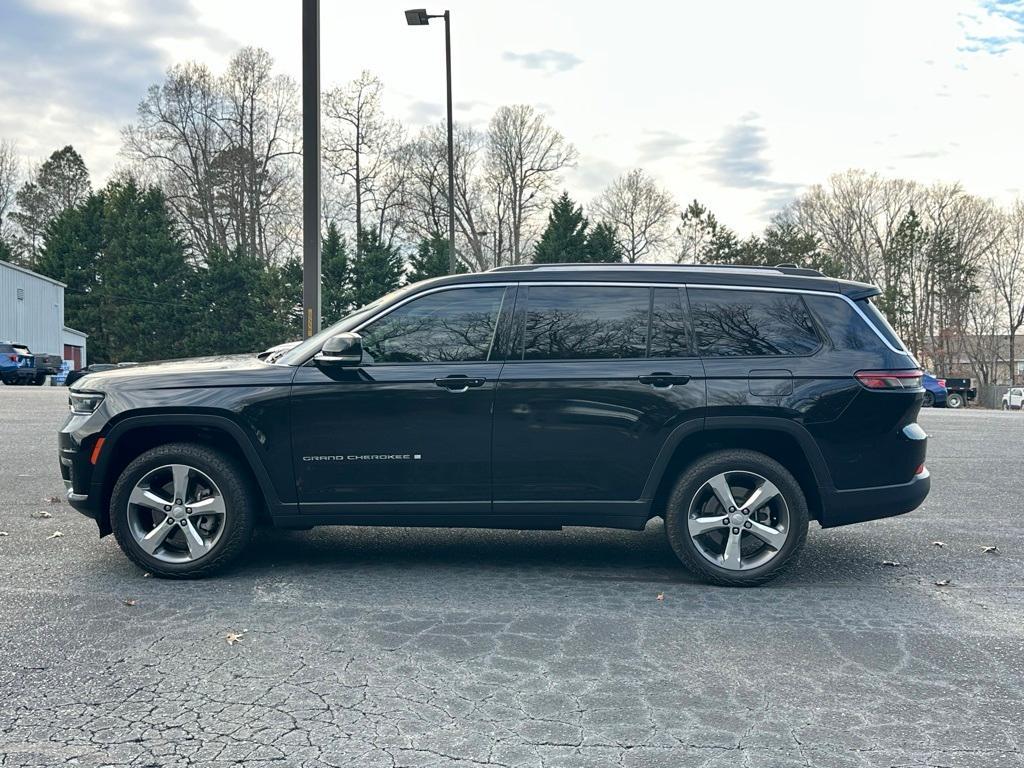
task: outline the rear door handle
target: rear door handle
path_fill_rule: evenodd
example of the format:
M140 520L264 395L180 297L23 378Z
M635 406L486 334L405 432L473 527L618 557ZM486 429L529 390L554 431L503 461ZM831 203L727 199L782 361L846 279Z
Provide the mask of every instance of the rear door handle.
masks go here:
M639 382L650 385L657 388L669 388L676 384L684 385L689 382L691 377L688 375L678 375L665 372L657 372L647 375L642 375L638 377Z
M480 377L468 377L461 375L454 375L443 378L434 378L434 384L454 393L466 392L469 388L475 388L483 386L487 379Z

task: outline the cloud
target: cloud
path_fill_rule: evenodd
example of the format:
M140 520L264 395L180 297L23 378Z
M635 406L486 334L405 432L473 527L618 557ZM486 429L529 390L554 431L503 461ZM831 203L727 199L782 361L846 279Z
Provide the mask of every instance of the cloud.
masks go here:
M99 6L78 0L60 4L52 0L7 0L0 5L0 105L0 136L18 140L23 152L38 159L68 143L94 144L99 136L114 137L124 123L129 122L148 86L161 80L170 60L166 45L176 40L187 44L200 35L215 42L218 33L200 29L188 0L102 0ZM93 170L109 171L116 154L116 145L104 147L103 158L85 157Z
M647 138L640 142L638 146L639 153L638 158L641 164L651 163L677 155L680 149L689 144L690 140L670 131L658 130L646 131Z
M1024 3L1019 0L982 0L979 10L961 15L960 24L964 31L965 42L958 48L961 52L986 54L1000 56L1016 47L1024 46Z
M423 124L435 122L445 114L441 103L417 100L410 103L407 108L409 121L415 124Z
M583 63L581 59L572 53L550 49L546 50L520 53L505 50L501 57L506 61L519 64L530 70L540 70L548 74L568 71Z
M727 127L709 154L707 164L712 178L724 187L761 191L764 195L761 211L776 210L795 196L801 185L771 179L772 165L767 156L768 144L764 129L759 122L759 116L755 113L746 113L735 123Z

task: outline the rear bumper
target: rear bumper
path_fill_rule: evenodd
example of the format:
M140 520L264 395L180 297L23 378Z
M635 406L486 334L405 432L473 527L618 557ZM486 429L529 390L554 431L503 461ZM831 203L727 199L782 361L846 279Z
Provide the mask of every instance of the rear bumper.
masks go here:
M930 473L925 469L917 475L909 483L879 487L834 491L824 506L821 522L823 528L846 525L905 514L919 507L924 501L930 490Z

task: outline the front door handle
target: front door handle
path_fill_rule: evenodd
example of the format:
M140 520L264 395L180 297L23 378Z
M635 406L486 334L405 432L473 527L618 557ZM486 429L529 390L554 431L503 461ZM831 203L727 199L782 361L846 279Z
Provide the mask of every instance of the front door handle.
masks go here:
M648 375L642 375L638 377L639 382L650 385L657 388L670 388L676 384L687 384L691 377L688 375L678 375L665 372L656 372Z
M475 388L483 386L487 379L480 377L469 377L462 375L453 375L443 378L434 378L434 384L454 393L466 392L469 388Z

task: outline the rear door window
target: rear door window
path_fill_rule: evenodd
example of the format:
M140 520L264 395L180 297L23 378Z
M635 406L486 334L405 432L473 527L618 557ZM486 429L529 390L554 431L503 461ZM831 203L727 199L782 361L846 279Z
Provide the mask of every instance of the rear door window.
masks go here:
M705 357L803 356L811 354L819 348L821 343L807 307L799 294L780 292L691 288L689 292L691 312L699 353Z
M649 287L571 285L563 286L535 286L528 287L521 359L532 361L641 358L646 355L651 295Z

